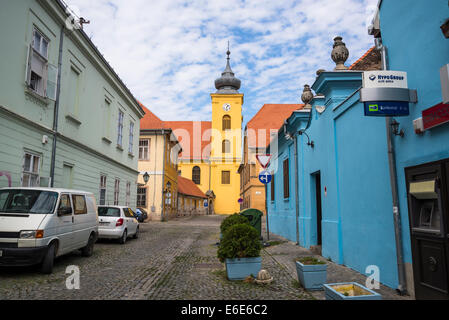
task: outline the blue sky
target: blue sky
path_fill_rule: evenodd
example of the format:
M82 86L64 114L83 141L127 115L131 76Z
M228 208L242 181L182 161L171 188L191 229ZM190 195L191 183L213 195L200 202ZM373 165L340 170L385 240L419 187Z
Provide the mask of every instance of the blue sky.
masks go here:
M188 1L168 0L95 0L66 0L67 4L80 16L91 21L84 29L135 96L163 120L211 120L211 105L210 94L215 92L214 82L225 68L227 41L231 44L231 66L237 77L243 81L240 92L245 94L245 103L243 107L244 124L266 103L300 103L300 97L304 84L312 84L318 69L332 70L335 66L330 57L334 36L341 35L350 52L347 66L364 54L373 44L373 38L367 34L367 28L377 4L378 0L285 0L279 1L251 0L247 1L235 0L220 1L216 0L192 0Z

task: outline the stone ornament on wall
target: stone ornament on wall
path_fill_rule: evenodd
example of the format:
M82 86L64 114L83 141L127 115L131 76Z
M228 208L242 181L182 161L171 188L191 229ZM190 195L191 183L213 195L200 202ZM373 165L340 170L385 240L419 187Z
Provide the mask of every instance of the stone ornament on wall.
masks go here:
M334 42L333 49L331 55L332 59L336 64L335 71L341 70L345 70L349 69L344 65L349 56L349 52L345 44L342 40L342 37L338 36L339 37L334 38Z
M311 90L309 85L305 85L304 88L303 92L301 96L301 100L303 101L305 105L304 104L304 109L311 108L310 102L313 98L314 96Z

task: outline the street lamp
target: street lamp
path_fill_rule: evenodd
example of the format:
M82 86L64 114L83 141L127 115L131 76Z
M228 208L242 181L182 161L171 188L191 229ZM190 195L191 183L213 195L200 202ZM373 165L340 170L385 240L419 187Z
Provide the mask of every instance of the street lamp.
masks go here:
M403 138L405 134L404 130L403 129L399 130L399 125L401 124L394 119L393 118L390 124L392 128L392 131L394 135L399 136Z
M144 175L143 174L143 179L145 183L145 185L148 183L149 179L149 175L146 171Z

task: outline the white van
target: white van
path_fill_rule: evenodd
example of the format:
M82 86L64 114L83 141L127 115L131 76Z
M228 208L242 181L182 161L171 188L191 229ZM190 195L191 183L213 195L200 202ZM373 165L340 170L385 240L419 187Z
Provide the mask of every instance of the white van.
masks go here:
M98 220L96 200L92 193L64 189L42 188L0 188L0 266L23 266L39 264L42 272L48 274L52 272L54 258L66 254L80 248L83 256L92 256L93 248L98 236Z

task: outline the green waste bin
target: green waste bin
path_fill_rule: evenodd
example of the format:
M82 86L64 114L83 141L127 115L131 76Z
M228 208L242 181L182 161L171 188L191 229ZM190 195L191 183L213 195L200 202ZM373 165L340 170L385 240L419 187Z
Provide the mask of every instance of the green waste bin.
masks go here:
M245 216L249 221L251 226L252 226L256 229L259 234L259 235L262 239L262 219L263 213L259 210L250 208L240 212L240 215Z

